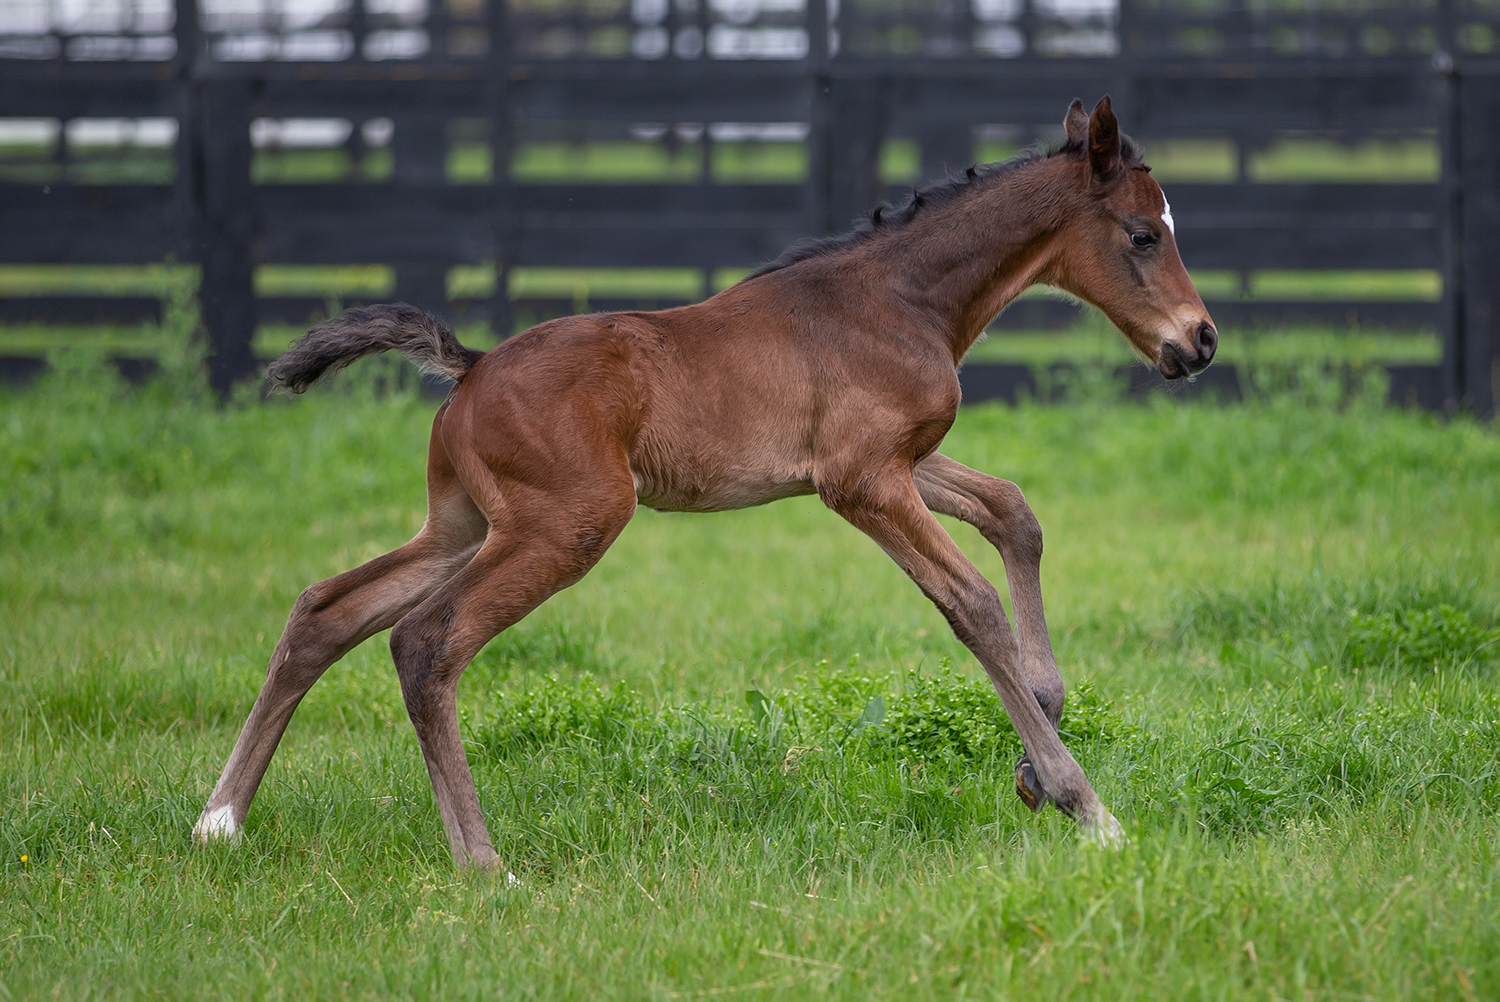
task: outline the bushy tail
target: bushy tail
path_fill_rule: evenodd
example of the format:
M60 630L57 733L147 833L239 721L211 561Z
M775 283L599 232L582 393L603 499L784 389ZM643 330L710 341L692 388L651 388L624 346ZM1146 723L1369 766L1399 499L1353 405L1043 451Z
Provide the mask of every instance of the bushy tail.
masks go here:
M394 349L416 364L424 373L441 374L458 381L485 353L462 346L449 328L429 314L405 303L349 309L307 333L269 366L268 376L273 388L299 394L327 372L334 371L368 355Z

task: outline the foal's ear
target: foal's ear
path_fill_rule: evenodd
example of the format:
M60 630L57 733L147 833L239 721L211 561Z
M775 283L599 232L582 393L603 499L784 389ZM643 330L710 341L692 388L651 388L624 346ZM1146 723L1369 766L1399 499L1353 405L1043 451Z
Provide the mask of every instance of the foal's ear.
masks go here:
M1094 177L1097 181L1104 182L1112 180L1121 168L1121 141L1118 121L1112 110L1110 97L1106 95L1097 104L1088 122L1088 154Z
M1089 130L1089 120L1088 115L1081 100L1076 98L1072 101L1064 120L1064 126L1067 138L1070 143L1085 144L1088 138Z

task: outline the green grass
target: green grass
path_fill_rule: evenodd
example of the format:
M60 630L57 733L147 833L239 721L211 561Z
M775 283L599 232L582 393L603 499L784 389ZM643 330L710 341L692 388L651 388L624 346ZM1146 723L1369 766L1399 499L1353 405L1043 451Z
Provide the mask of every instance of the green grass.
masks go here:
M590 296L663 296L698 299L702 294L703 271L693 268L580 268L520 267L509 271L509 293L512 298L531 296L549 297L580 296L586 298Z
M908 139L886 139L881 146L879 165L879 177L882 182L888 184L913 184L922 182L920 147L915 141ZM987 162L981 153L978 157L980 162Z
M711 159L712 179L719 183L799 184L806 182L808 171L808 148L803 142L736 141L713 143Z
M157 324L148 322L136 325L90 325L10 324L0 327L0 354L42 357L49 351L61 348L94 350L140 357L153 357L174 347L174 339Z
M93 265L11 264L0 266L0 295L10 296L79 294L83 295L156 296L165 297L182 285L197 286L199 271L197 265L181 265L170 263L135 265Z
M252 182L259 184L281 184L338 183L353 180L380 182L390 180L393 168L392 152L388 149L368 150L357 163L343 148L315 148L311 149L264 149L254 151L250 170Z
M86 185L94 184L169 185L176 180L176 163L171 150L124 147L85 147L72 149L67 165L55 161L55 147L31 145L0 145L0 181L24 184L45 184L63 181Z
M1049 624L1070 689L1069 742L1132 836L1120 852L1093 851L1055 813L1031 817L1009 791L1015 740L972 662L937 614L877 548L810 498L711 517L639 513L593 574L486 647L461 687L464 732L497 844L524 887L454 873L382 637L351 652L303 702L235 849L195 850L187 834L244 717L287 611L300 588L400 544L424 518L422 460L433 403L365 389L393 367L363 363L336 387L293 402L196 405L158 387L126 392L86 369L0 399L0 673L8 695L0 704L0 989L9 997L110 995L747 997L1484 998L1500 994L1500 642L1500 444L1492 428L1390 410L1308 408L1280 398L1227 408L1092 405L965 409L945 451L1022 484L1046 531ZM969 528L944 521L984 573L1001 581L1000 558Z
M469 142L454 144L450 147L446 167L448 180L453 183L470 184L488 184L493 178L493 151L487 143Z
M683 143L674 151L654 142L651 141L531 142L520 144L512 155L511 176L518 181L537 183L606 182L633 183L689 183L702 179L703 157L700 143ZM251 167L255 183L329 183L349 180L384 181L391 176L392 162L390 150L370 150L357 166L343 149L258 151ZM799 142L733 142L713 143L709 166L712 180L718 183L799 184L807 179L807 146ZM469 141L451 144L446 159L446 178L453 184L489 184L493 178L494 155L489 143ZM37 165L22 163L7 168L13 173L40 170Z
M1316 301L1345 300L1370 302L1391 301L1438 302L1442 295L1442 276L1438 271L1427 269L1379 269L1357 270L1322 269L1288 270L1264 269L1247 272L1243 284L1239 273L1225 269L1194 270L1189 274L1201 297L1208 303L1226 300Z
M1260 299L1303 301L1344 299L1362 301L1415 301L1438 302L1442 295L1442 276L1434 270L1414 269L1410 270L1302 270L1264 270L1251 272L1247 299Z
M1318 182L1371 183L1434 183L1441 178L1440 150L1435 137L1384 137L1348 144L1321 135L1289 133L1245 157L1248 180L1258 183ZM1232 140L1200 138L1149 140L1143 145L1154 175L1163 182L1226 183L1235 181L1239 173L1238 152Z

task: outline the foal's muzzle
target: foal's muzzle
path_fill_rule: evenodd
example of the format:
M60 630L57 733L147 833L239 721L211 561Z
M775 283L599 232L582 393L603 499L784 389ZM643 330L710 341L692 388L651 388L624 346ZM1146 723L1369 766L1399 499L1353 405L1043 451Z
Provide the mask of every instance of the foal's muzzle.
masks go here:
M1212 324L1206 320L1199 323L1191 338L1191 352L1173 341L1163 341L1157 364L1158 370L1165 379L1174 380L1200 372L1209 365L1215 354L1218 340L1217 333Z

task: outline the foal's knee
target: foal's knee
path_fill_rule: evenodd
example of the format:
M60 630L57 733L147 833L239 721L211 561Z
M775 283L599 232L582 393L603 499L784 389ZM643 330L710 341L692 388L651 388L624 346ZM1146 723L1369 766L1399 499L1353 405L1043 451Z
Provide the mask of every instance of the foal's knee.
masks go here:
M1010 535L1013 541L1012 545L1018 558L1022 559L1030 563L1040 563L1043 550L1043 533L1039 522L1032 510L1023 504L1017 513L1012 516L1010 527Z
M1040 562L1043 548L1043 535L1039 521L1025 499L1019 487L1011 482L997 479L993 482L987 506L1003 526L1006 550L1015 558L1031 562Z

